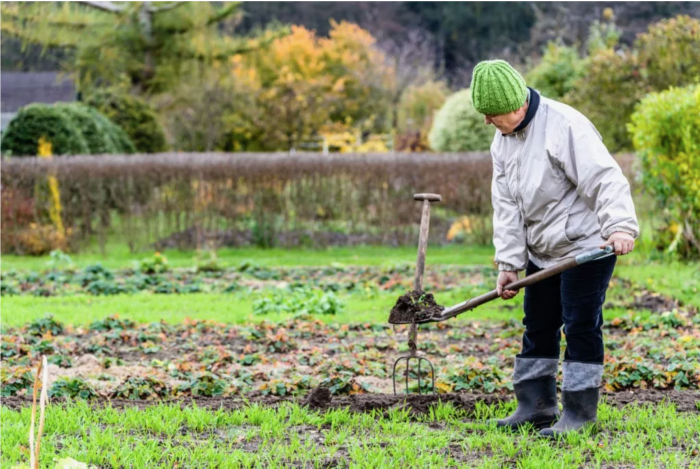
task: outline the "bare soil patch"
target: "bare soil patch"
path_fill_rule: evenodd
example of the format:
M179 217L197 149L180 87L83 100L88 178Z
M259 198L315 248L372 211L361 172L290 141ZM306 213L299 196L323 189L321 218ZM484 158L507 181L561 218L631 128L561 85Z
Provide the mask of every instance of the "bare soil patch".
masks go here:
M354 412L387 411L391 409L408 409L412 414L419 415L428 413L430 408L441 403L451 403L455 408L463 410L470 416L479 402L489 405L510 401L513 397L510 393L495 394L473 393L453 393L430 395L358 394L346 396L332 396L327 388L318 387L305 398L266 396L247 399L238 397L186 398L155 400L108 399L102 398L86 401L95 408L110 406L116 409L122 409L134 407L142 409L155 405L174 404L183 408L191 406L213 409L235 410L253 404L276 406L284 402L297 402L313 410L322 411L347 408ZM602 400L613 407L621 408L627 405L642 404L659 404L663 402L673 403L678 411L699 413L700 391L657 390L637 390L622 392L601 392ZM31 396L16 396L2 398L2 405L17 411L23 407L31 407L32 401ZM52 399L51 405L64 405L72 400L66 399Z

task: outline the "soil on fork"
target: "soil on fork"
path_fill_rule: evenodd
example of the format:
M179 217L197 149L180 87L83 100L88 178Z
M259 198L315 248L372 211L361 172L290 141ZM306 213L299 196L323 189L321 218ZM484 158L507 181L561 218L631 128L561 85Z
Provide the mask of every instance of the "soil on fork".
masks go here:
M390 313L388 322L392 324L409 324L439 315L445 308L444 306L437 304L432 294L417 290L411 290L397 299L397 301Z

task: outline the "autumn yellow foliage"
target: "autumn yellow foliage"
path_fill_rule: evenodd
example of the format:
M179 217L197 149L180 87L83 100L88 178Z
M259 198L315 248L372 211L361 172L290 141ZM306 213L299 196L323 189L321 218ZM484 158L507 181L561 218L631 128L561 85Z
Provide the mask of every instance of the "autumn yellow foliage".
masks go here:
M318 137L323 127L333 123L352 123L345 130L359 129L374 131L386 126L386 114L389 90L393 82L393 70L385 64L384 54L375 47L375 40L371 34L354 24L343 22L332 22L329 38L318 37L315 32L300 26L292 26L290 34L275 40L265 51L233 56L230 63L233 76L238 85L245 88L251 96L248 109L236 110L245 117L230 119L232 130L241 149L277 150L294 148L299 142Z

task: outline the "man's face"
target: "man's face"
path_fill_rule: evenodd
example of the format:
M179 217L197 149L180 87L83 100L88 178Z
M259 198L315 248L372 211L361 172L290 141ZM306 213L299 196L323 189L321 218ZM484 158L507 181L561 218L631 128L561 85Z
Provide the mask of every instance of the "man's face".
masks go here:
M527 102L521 108L508 114L494 115L484 115L484 121L486 125L492 124L503 134L508 134L514 131L514 130L524 119L527 109Z

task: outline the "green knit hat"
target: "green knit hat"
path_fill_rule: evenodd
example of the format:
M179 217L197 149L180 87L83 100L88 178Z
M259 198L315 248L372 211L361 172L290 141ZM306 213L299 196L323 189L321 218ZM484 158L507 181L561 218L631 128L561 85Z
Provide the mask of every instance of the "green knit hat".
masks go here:
M474 108L481 114L495 115L506 114L516 110L523 106L527 98L527 90L524 78L509 64L503 60L494 60L492 61L483 61L477 64L473 71L471 87L471 95Z

